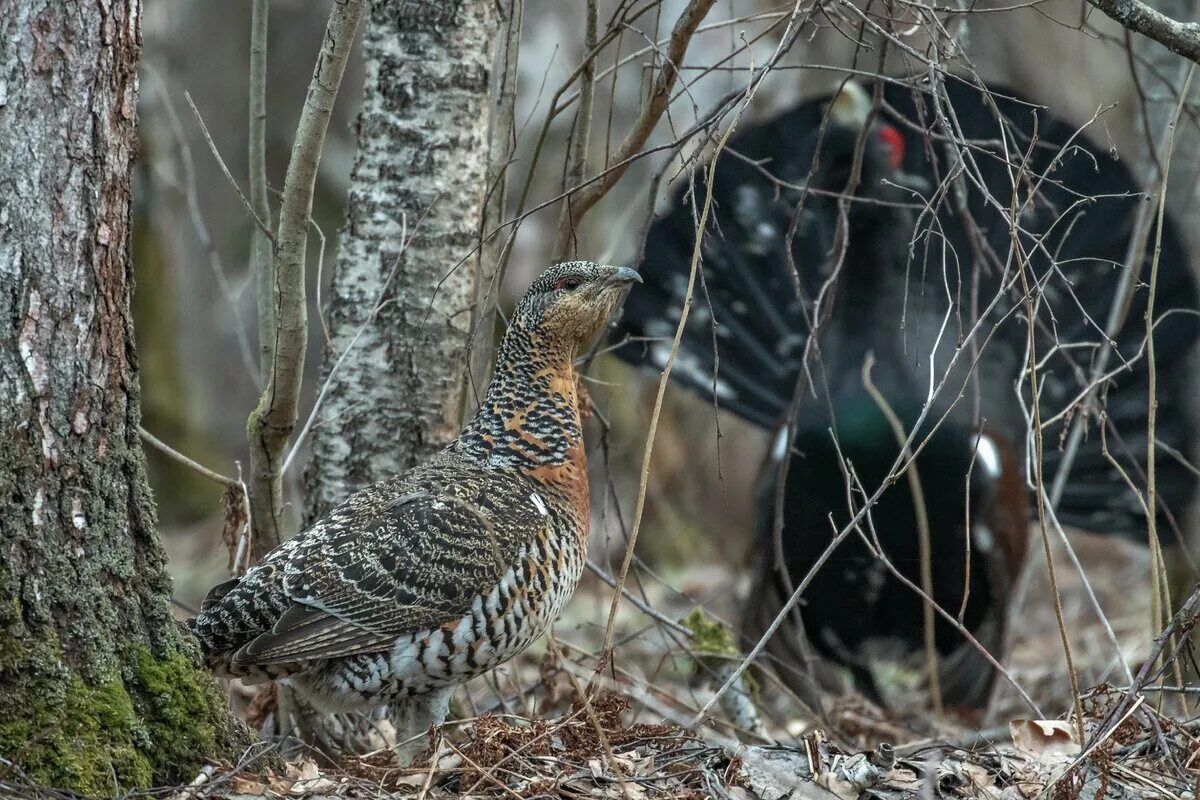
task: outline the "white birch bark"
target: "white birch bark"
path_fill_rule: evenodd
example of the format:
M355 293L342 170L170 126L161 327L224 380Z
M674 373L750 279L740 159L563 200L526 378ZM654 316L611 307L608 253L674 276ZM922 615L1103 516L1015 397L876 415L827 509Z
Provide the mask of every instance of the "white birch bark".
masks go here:
M474 297L475 259L460 263L474 247L485 188L489 73L495 24L493 0L411 0L402 3L376 0L371 5L363 42L365 81L363 110L358 122L358 148L330 295L329 324L333 347L324 357L323 379L330 382L312 437L313 457L308 476L308 518L313 519L359 487L408 467L456 436L465 392L465 352ZM331 377L330 372L353 341L353 349ZM384 302L373 322L369 319L382 298Z

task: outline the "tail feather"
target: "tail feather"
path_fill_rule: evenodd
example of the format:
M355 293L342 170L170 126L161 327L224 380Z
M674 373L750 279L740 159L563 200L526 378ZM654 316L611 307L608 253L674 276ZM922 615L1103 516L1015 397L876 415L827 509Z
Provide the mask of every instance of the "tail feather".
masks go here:
M722 219L720 227L712 224L705 236L703 264L692 289L692 305L673 373L678 381L728 409L764 427L779 419L789 404L797 368L799 349L788 353L789 344L797 339L795 332L803 325L796 302L778 297L778 283L764 273L774 263L745 253L737 223ZM632 341L618 352L625 359L663 369L685 301L694 239L690 211L682 205L682 194L671 214L653 225L641 269L644 284L628 300L616 336Z
M712 213L704 232L698 276L693 289L693 302L674 371L677 381L753 423L769 428L779 422L790 405L808 335L797 286L819 286L836 224L836 204L817 194L798 208L797 186L813 183L819 189L840 191L851 163L856 132L838 119L852 120L857 116L843 108L829 125L836 147L822 127L827 102L807 103L773 123L737 136L731 145L742 158L722 158L715 171ZM670 210L650 227L640 270L645 283L632 293L616 333L617 340L631 339L631 345L617 349L618 355L629 362L662 368L670 348L639 345L637 341L673 335L683 307L696 234L692 198L706 195L705 176L697 174L693 185L678 188Z
M1138 207L1144 200L1143 190L1126 167L1080 136L1072 147L1062 148L1076 133L1070 126L1000 96L995 103L1019 136L1046 144L1032 147L1026 170L1043 179L1033 213L1022 218L1034 271L1048 277L1039 319L1039 354L1070 342L1047 361L1041 374L1042 417L1047 419L1067 410L1094 371L1095 359L1105 341L1110 309L1123 277ZM1144 351L1151 265L1155 250L1153 236L1146 248L1124 324L1115 334L1106 372L1128 364L1105 386L1100 399L1110 434L1103 438L1094 429L1076 453L1058 509L1061 520L1099 532L1143 536L1147 525L1141 504L1112 462L1116 461L1142 493L1146 487L1147 410L1150 402L1149 372ZM1162 233L1155 297L1157 384L1157 439L1192 460L1196 434L1187 400L1196 388L1186 364L1200 334L1195 313L1199 302L1193 269L1176 226L1168 215ZM1195 479L1186 466L1160 452L1156 457L1159 526L1170 525L1170 517L1187 506L1195 492ZM995 121L975 90L958 84L949 91L966 137L995 134ZM1070 419L1083 412L1078 410L1044 430L1046 479L1050 483L1064 464L1063 453L1053 445L1065 438ZM984 182L1004 203L1011 196L1009 168L992 160L982 168ZM994 247L1003 248L1007 230L996 230L990 237ZM1006 344L1016 353L1025 334L1022 327ZM982 198L974 197L971 206L975 215L987 215ZM1034 246L1034 237L1043 237L1044 252Z

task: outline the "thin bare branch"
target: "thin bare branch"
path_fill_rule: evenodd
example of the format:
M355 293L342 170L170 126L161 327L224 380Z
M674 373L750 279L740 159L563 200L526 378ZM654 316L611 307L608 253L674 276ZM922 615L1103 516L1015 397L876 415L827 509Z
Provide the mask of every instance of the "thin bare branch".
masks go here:
M597 0L587 0L585 34L585 46L588 57L583 64L579 78L580 82L579 103L570 145L564 188L579 185L583 178L586 165L594 108L596 77L596 59L599 55L597 45ZM565 258L569 253L572 243L576 241L576 231L572 214L573 197L569 194L564 200L559 219L556 244L552 255L557 261Z
M269 374L273 358L274 330L274 280L272 264L272 236L270 230L271 220L266 169L266 74L269 0L254 0L252 8L249 83L248 135L249 192L250 205L259 227L252 233L250 265L256 285L259 341L260 374Z
M679 68L694 33L716 0L691 0L676 22L668 45L666 58L652 88L630 130L614 152L612 162L622 166L606 171L601 178L581 189L567 204L570 211L569 228L576 227L585 214L607 194L624 173L632 156L641 151L655 126L668 106L672 89L679 74Z
M235 479L229 478L202 465L171 447L153 435L143 427L139 426L138 433L145 442L172 459L195 472L199 475L222 486L227 486L238 483Z
M1200 23L1184 23L1165 15L1140 0L1086 0L1090 5L1099 10L1126 28L1156 41L1175 53L1200 64Z
M296 424L307 337L305 258L316 176L330 117L353 41L364 11L365 0L342 0L333 6L298 126L285 181L273 264L275 317L272 360L266 388L248 423L251 457L251 508L255 526L253 541L256 560L282 541L283 523L282 469L286 446Z
M691 259L690 271L681 316L675 332L670 353L660 378L656 397L650 419L640 474L640 483L632 526L629 535L625 554L617 580L617 590L614 594L608 617L604 638L603 659L607 662L611 650L616 614L631 564L645 506L652 452L669 377L680 347L689 312L693 302L699 262L701 237L697 236ZM733 122L723 135L708 169L707 190L697 229L703 230L711 210L715 170L720 151L728 140L736 126L737 118L751 99L747 96L746 103L741 106Z
M862 368L862 380L864 387L886 419L909 464L905 471L914 503L918 534L919 563L922 595L923 627L928 684L933 708L939 715L943 710L943 703L938 672L938 657L935 638L935 613L933 599L933 561L928 514L924 492L915 461L905 443L908 437L899 418L873 382L871 374L875 361L873 353L868 353Z
M222 172L234 190L245 209L251 215L260 231L274 242L274 235L269 228L266 221L259 217L230 171L219 151L203 118L191 97L189 92L185 91L184 96L201 130L202 135Z
M489 116L488 157L485 173L486 197L478 231L475 297L470 330L468 370L469 389L465 397L463 420L469 419L477 409L482 389L489 381L494 360L494 332L501 277L500 252L504 239L495 235L485 239L485 232L503 221L508 198L508 172L516 146L517 135L515 120L524 0L510 0L507 13L502 13L498 26L490 89L491 112Z

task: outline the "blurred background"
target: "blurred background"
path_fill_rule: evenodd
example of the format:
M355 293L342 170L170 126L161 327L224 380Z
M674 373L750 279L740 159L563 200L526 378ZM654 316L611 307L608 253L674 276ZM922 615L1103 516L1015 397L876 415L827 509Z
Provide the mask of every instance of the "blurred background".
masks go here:
M254 289L247 270L252 224L219 168L183 95L189 93L234 177L246 176L249 5L242 0L176 0L146 3L140 115L142 142L135 196L136 329L142 367L144 425L151 433L201 463L230 476L247 467L246 420L258 397L248 364L255 362ZM1008 86L1085 130L1094 143L1132 165L1143 164L1163 126L1146 123L1164 104L1173 109L1182 61L1156 46L1131 41L1125 31L1078 0L1018 4L989 0L953 22L964 65L989 82ZM645 563L642 588L667 613L685 613L696 602L731 620L745 581L755 510L754 480L767 448L766 435L722 413L717 436L712 406L671 388L656 444L638 553ZM602 355L592 370L591 396L612 428L592 424L594 559L610 565L624 551L620 520L630 518L656 380ZM719 0L688 49L683 76L689 81L649 139L648 147L670 142L724 96L744 86L749 67L765 62L779 42L771 24L791 12L791 5L755 0ZM151 475L180 603L195 607L208 587L227 577L219 488L151 449ZM516 116L520 181L551 96L584 54L583 2L528 0L524 14ZM269 181L278 188L328 12L328 2L276 0L271 4L267 137ZM361 99L362 67L356 54L347 73L321 163L314 216L325 238L310 238L311 337L305 404L312 405L324 343L319 324L321 288L335 259L354 150L354 122ZM833 15L815 20L762 85L741 126L769 118L803 99L829 91L854 70L877 71L880 53L866 51ZM624 264L636 259L649 212L684 175L659 154L638 161L585 220L576 251L589 258ZM608 135L593 134L593 152L610 152L636 115L646 88L647 41L664 39L686 2L665 0L599 60L605 69L620 61L597 92L595 120L607 120ZM1080 550L1115 612L1114 625L1134 653L1149 647L1148 613L1139 593L1126 596L1122 587L1146 585L1145 549L1114 540L1081 541ZM501 299L509 305L550 259L559 214L556 204L529 217L520 229ZM1052 618L1036 615L1013 656L1015 672L1034 687L1059 675ZM543 156L531 176L528 208L559 194L572 115L563 113L550 125ZM1200 148L1180 148L1172 168L1168 206L1192 238L1200 228L1193 196L1200 188ZM928 46L923 27L915 25L905 39L912 51L888 53L884 72L911 72ZM1079 627L1080 663L1100 647L1094 629ZM1190 106L1183 117L1180 142L1197 142L1197 121ZM1084 604L1067 579L1067 614L1085 615ZM607 607L607 589L590 581L596 607ZM617 10L616 0L600 0L601 21ZM291 502L300 502L300 470L295 470ZM656 197L650 197L651 179L666 168ZM674 156L680 166L694 154L686 149ZM1042 578L1033 576L1032 596L1037 598ZM1104 677L1100 657L1092 680Z

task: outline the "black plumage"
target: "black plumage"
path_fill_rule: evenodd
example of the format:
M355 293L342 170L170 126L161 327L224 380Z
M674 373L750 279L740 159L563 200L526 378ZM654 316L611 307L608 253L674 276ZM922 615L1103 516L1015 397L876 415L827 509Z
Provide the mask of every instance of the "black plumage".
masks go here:
M1144 488L1148 375L1143 349L1153 237L1140 261L1124 323L1114 338L1100 417L1075 404L1104 347L1110 306L1121 282L1141 191L1125 166L1065 123L1002 90L986 101L977 88L951 81L941 113L922 92L891 83L880 87L881 103L874 111L865 91L851 83L837 97L816 99L735 137L716 167L712 218L702 242L702 274L672 378L753 423L777 431L777 448L762 473L758 538L759 574L743 620L747 639L756 639L850 515L845 473L851 466L862 491L850 493L856 508L886 480L901 450L883 412L863 384L863 362L874 357L873 382L921 450L915 462L924 490L932 542L934 598L990 651L1002 654L1009 595L1024 556L1029 496L1027 347L1029 311L1023 286L1031 286L1047 488L1063 461L1062 442L1072 417L1088 413L1088 425L1056 512L1062 523L1104 533L1143 537L1147 524L1139 502L1102 450L1103 442L1135 483ZM904 477L884 491L864 530L845 541L805 591L797 624L771 642L776 657L795 663L806 646L850 669L865 692L885 700L877 676L887 663L921 664L923 622L921 598L870 551L873 536L903 579L920 584L916 508ZM1196 439L1186 402L1195 390L1185 361L1198 336L1196 284L1177 228L1168 215L1162 234L1155 303L1158 413L1157 529L1167 541L1195 489L1194 474L1171 453L1191 459ZM646 283L631 294L616 334L621 358L661 369L681 311L695 237L693 210L686 185L648 232L641 268ZM996 674L953 624L939 617L935 629L943 693L948 704L976 707L986 704ZM965 162L946 141L968 143ZM779 493L780 469L790 448L786 481ZM695 197L704 196L703 176L695 175Z

